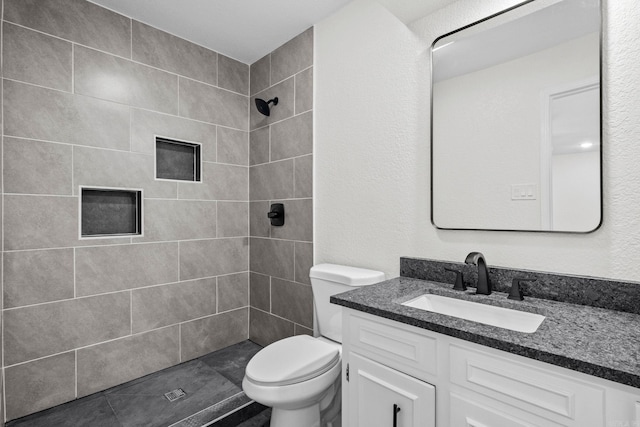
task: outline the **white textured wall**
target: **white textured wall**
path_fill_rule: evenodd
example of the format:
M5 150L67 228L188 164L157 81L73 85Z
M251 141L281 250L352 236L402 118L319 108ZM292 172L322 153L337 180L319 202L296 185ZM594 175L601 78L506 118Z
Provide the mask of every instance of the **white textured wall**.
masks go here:
M315 262L332 262L384 270L388 276L397 275L398 253L418 253L416 231L426 239L427 234L429 189L424 184L428 176L428 130L422 117L428 115L425 105L429 94L419 91L419 64L428 55L410 30L379 4L368 0L356 0L315 27L320 36L315 42L315 99L314 196L320 199L315 205L315 236L320 240L314 246Z
M512 232L447 231L434 229L429 219L429 101L428 46L438 36L515 4L520 0L462 0L414 23L412 33L383 8L369 0L357 0L317 25L315 48L315 103L315 262L337 262L381 269L389 276L397 276L399 259L402 255L461 261L470 250L482 251L493 265L632 280L637 280L640 275L640 164L640 43L640 11L635 0L606 1L603 86L604 164L604 223L596 232L584 235Z

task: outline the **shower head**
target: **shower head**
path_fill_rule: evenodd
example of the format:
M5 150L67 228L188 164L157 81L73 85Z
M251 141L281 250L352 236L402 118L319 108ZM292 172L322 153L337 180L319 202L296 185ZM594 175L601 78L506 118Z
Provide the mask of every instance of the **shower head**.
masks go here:
M257 108L260 113L266 116L270 116L270 108L269 104L273 102L273 106L278 104L278 98L276 97L268 101L264 101L263 99L257 98L255 99L255 103Z

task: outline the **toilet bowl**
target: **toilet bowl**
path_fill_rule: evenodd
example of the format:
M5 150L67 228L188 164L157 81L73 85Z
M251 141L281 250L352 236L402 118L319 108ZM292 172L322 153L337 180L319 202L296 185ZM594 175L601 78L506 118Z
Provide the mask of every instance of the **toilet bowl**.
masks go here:
M332 402L336 389L335 384L340 377L341 367L341 345L322 338L315 338L305 335L300 335L281 340L261 350L248 364L242 386L247 396L264 405L273 407L271 419L271 426L319 426L320 412L326 408L322 404Z
M334 294L344 292L356 286L370 285L384 280L384 274L378 271L328 264L321 264L311 268L310 274L320 336L316 338L306 335L300 335L287 338L275 342L260 350L248 363L242 385L245 395L261 404L272 407L271 427L340 427L341 376L341 307L329 303L329 297Z

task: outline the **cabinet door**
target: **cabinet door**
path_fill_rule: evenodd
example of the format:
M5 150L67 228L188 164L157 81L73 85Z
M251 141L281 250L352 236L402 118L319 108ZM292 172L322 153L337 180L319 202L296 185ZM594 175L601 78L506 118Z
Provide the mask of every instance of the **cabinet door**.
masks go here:
M349 404L349 427L435 427L435 387L431 385L356 354L350 352L349 363L349 381L348 385Z

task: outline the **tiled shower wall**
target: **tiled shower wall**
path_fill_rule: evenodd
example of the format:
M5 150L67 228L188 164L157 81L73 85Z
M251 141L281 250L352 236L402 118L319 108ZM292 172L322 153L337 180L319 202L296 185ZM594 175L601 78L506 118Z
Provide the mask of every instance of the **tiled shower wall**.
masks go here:
M313 334L313 298L308 275L312 262L313 218L312 189L313 112L313 27L306 31L251 65L250 154L250 231L251 239L250 276L250 339L262 345L296 334ZM285 225L281 227L270 226L267 214L271 203L283 203L285 207ZM256 96L267 101L278 96L278 105L273 106L270 118L261 115L253 106Z
M3 35L3 233L3 316L6 419L12 419L86 395L247 339L249 319L249 66L82 0L4 0ZM144 192L144 236L79 240L79 185L113 188L141 188ZM160 181L154 179L154 135L202 143L203 183ZM305 77L304 71L282 84L288 88L282 99L293 96L293 82ZM311 158L298 157L287 161L302 164ZM270 193L280 198L290 198L292 194ZM293 110L293 97L282 104L283 112L289 102ZM310 327L307 316L298 322ZM306 234L293 240L309 241ZM297 115L291 120L304 120L307 116Z

